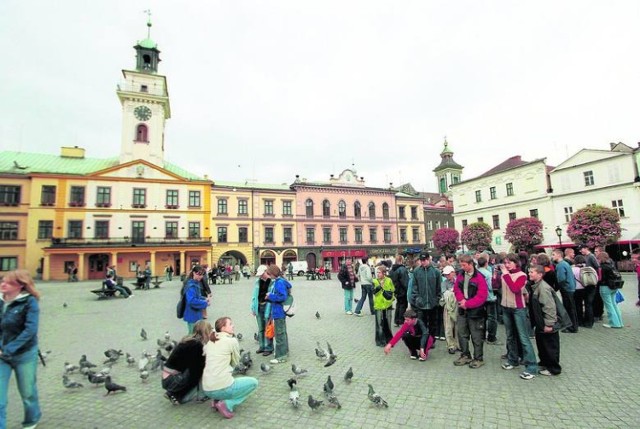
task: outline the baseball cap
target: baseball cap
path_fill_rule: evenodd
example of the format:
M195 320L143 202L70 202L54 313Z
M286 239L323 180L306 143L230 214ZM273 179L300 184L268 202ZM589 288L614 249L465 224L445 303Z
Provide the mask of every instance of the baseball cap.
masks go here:
M429 259L429 254L427 253L421 253L419 257L420 260L425 260Z
M452 266L448 265L446 266L445 266L442 272L443 275L447 275L451 273L455 272L455 270Z
M263 265L261 265L257 268L256 272L256 276L262 276L267 269L267 266Z

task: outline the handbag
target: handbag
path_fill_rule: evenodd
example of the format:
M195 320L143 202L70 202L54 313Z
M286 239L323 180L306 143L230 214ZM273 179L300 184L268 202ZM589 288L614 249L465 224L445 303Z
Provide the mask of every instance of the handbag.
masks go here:
M265 337L268 339L273 339L275 335L275 325L274 321L271 317L265 327Z
M615 299L615 303L618 304L622 303L625 299L623 294L621 290L619 289L616 290Z

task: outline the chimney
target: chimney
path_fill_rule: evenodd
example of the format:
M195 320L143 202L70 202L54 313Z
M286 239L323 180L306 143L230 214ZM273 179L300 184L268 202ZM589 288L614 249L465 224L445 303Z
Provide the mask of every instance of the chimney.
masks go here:
M610 148L612 151L615 147L617 143L611 142L610 143Z
M84 159L85 157L85 149L77 146L73 146L75 147L61 147L61 157L66 158L75 158Z

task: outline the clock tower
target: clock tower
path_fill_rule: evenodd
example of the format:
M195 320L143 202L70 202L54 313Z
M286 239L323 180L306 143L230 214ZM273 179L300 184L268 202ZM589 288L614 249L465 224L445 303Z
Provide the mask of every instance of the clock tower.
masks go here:
M433 170L436 175L438 183L438 192L442 195L449 195L449 187L460 182L462 175L462 171L464 167L456 163L453 159L454 152L448 147L448 143L445 137L444 144L444 148L440 155L441 157L441 163Z
M134 47L136 54L136 65L135 70L123 70L123 81L117 86L117 94L122 106L122 130L120 162L124 163L139 159L143 159L161 167L164 167L164 131L166 119L170 119L170 105L166 77L157 73L160 60L157 45L150 37L151 22L150 17L147 23L148 31L147 38L138 42Z

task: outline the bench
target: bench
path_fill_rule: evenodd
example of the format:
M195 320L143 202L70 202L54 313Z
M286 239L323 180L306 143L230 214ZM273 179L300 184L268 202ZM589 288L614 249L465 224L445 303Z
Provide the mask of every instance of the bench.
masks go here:
M114 289L108 289L106 286L105 282L102 282L102 287L98 289L91 290L91 292L97 295L99 299L103 299L115 297L115 293L118 292Z

